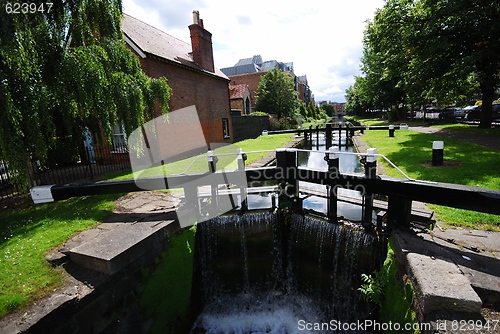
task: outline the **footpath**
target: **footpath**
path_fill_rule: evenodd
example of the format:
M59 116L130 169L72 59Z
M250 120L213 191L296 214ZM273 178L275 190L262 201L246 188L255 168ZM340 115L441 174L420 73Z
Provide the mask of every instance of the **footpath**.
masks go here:
M421 323L431 324L433 328L423 331L427 333L500 333L500 233L462 228L444 229L437 216L436 226L432 232L425 228L399 229L393 233L398 260L404 267L411 280L418 300L414 305ZM484 136L445 129L426 127L410 127L410 130L426 133L431 133L444 138L451 138L469 143L483 146L500 151L500 137ZM355 141L361 152L367 148L360 135L355 137ZM384 170L381 166L377 172L384 175ZM422 202L413 205L426 206Z

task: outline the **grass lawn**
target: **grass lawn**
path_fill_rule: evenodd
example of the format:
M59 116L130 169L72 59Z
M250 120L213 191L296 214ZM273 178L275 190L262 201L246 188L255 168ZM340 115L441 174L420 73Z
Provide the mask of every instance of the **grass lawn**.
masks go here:
M232 155L218 157L217 169L236 170L237 168L236 153L237 149L241 148L243 152L258 151L267 151L282 147L293 139L294 134L276 134L274 135L260 136L254 139L249 139L215 149L214 154L230 154ZM162 176L168 174L172 174L208 172L208 166L207 153L199 155L170 163L163 166L153 167L135 174L137 178L140 174L141 179L145 177ZM244 164L248 165L266 156L270 152L261 152L257 153L251 153L247 154L247 159ZM115 180L134 179L133 173L129 172L113 178Z
M53 268L43 257L46 252L81 231L95 226L104 220L114 207L114 200L120 196L119 194L101 196L81 197L55 203L42 205L1 214L0 222L0 318L8 313L25 306L34 300L45 295L58 288L64 282L63 271L58 268Z
M377 148L379 153L384 155L411 177L416 179L468 185L491 189L500 190L499 152L476 145L441 137L431 134L425 134L413 131L397 131L394 138L389 138L387 131L366 131L362 139L371 147ZM500 216L480 213L434 205L428 205L437 213L437 219L449 225L466 226L478 229L484 229L500 231ZM453 162L453 166L445 167L432 167L429 163L432 158L432 143L435 139L445 141L444 156L445 161ZM386 165L386 172L389 176L402 177L395 169Z
M59 202L39 205L27 205L25 208L1 212L0 222L0 317L26 306L38 298L49 294L64 283L63 269L52 267L44 258L45 253L82 231L91 228L104 221L109 214L114 208L114 201L124 194L79 197ZM255 139L247 140L234 144L245 151L266 150L273 150L283 146L292 139L290 134L262 136ZM249 154L247 163L254 161L267 154L263 152L258 154ZM127 174L115 179L132 179L132 173ZM205 156L202 165L207 165ZM184 166L171 166L180 169Z

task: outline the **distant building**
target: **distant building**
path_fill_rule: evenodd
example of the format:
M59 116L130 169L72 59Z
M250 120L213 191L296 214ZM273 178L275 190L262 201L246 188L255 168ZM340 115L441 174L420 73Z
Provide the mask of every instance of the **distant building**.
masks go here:
M191 45L180 40L129 15L124 14L122 28L126 44L139 58L143 71L149 76L155 78L166 77L172 90L172 94L169 104L171 110L176 110L193 105L196 107L203 132L207 143L232 142L232 131L229 95L229 78L221 71L214 66L211 33L205 29L197 11L193 11L193 23L189 27L191 39Z
M334 107L335 113L343 113L344 111L344 107L345 103L333 103Z
M245 85L248 87L250 95L250 107L251 112L255 111L256 95L259 83L261 78L266 72L256 72L252 73L235 75L229 77L231 86L241 85Z
M251 103L250 92L249 88L247 84L239 84L235 85L229 85L231 110L233 114L235 111L239 111L241 115L246 115L250 114L251 110Z
M298 77L298 92L299 98L303 101L306 106L312 101L313 101L313 97L312 92L308 84L307 77L308 76L304 75Z
M261 77L266 72L272 70L276 67L282 71L288 73L293 78L295 90L298 92L298 97L306 106L312 99L312 93L308 84L306 76L296 76L294 73L294 69L293 62L279 62L275 60L263 61L261 55L255 55L250 58L240 59L234 66L230 67L222 68L221 71L228 76L231 81L231 85L247 84L249 88L251 96L251 105L255 107L255 99Z

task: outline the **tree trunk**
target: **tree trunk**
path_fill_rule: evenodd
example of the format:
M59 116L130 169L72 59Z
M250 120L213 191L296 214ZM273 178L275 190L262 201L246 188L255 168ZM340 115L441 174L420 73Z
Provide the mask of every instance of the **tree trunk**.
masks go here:
M480 121L479 128L490 128L492 123L492 107L494 91L492 86L491 88L492 89L487 91L483 90L482 95L482 103L480 117Z
M482 94L482 103L480 117L480 123L479 128L490 128L492 121L492 106L495 89L494 84L494 72L489 69L491 68L487 67L482 72L482 79L480 83L480 86Z

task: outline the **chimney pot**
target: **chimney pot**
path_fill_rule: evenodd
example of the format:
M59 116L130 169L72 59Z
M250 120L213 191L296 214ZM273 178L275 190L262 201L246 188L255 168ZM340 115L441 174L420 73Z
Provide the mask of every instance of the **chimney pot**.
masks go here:
M193 12L193 24L199 24L199 11L195 10Z

